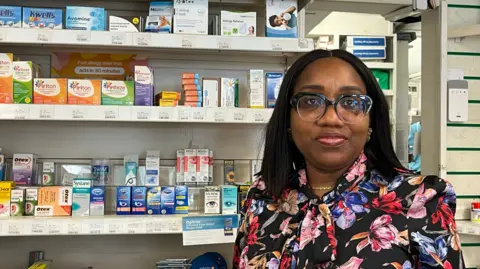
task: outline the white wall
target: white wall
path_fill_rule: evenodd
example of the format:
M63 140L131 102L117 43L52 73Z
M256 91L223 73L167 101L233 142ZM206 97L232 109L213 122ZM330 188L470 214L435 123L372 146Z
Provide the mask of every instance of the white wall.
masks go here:
M314 36L315 35L327 33L331 34L335 33L342 34L374 35L383 35L392 33L392 24L384 19L381 15L339 12L331 12L330 14L320 14L317 16L323 16L328 15L315 27L307 34ZM306 31L308 31L307 27Z

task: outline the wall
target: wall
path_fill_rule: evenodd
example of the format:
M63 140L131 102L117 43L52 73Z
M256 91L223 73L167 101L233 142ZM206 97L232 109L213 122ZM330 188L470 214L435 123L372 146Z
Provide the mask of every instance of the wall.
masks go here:
M331 12L316 26L312 30L307 33L313 36L326 33L331 34L352 34L352 33L360 35L380 35L391 34L393 29L392 24L384 19L381 15L373 14L365 14L341 12ZM322 14L320 15L324 16L327 14ZM308 32L308 26L306 30Z
M480 37L476 36L458 40L448 39L448 69L464 69L465 77L469 84L469 120L465 123L447 123L447 179L453 183L457 194L457 220L469 220L470 203L474 200L480 198L480 183L479 179L480 171L478 163L480 156L480 141L478 137L480 133ZM480 0L458 0L448 2L448 26L462 26L480 23ZM467 268L475 268L480 265L480 258L477 254L480 249L480 236L461 236L464 246L465 260Z

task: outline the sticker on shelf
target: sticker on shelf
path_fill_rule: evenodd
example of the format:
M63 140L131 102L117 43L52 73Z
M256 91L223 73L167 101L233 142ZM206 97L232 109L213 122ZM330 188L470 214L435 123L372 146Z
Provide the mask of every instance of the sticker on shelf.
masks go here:
M110 234L123 234L124 232L123 227L124 229L124 227L123 223L122 223L117 220L114 220L110 222L105 226L107 227L105 233Z
M157 107L159 108L155 108L158 110L158 119L164 121L169 121L174 119L173 111L174 111L173 109L169 108Z
M48 234L51 235L55 235L64 234L63 227L63 222L60 220L48 220L47 222L47 226Z
M31 221L30 224L30 229L27 229L27 233L28 232L33 235L42 235L46 234L47 228L46 222L45 220L41 220L39 221Z
M283 49L281 43L278 41L272 41L271 43L271 47L272 51L282 51Z
M9 236L15 236L22 235L24 231L24 226L23 222L19 221L8 221L3 224L3 230L2 234Z
M38 110L38 114L35 113L37 117L35 118L42 119L53 119L54 115L54 111L53 107L40 107ZM32 110L31 108L30 114L32 115Z
M151 35L149 34L137 34L136 37L136 44L134 45L143 46L150 46L151 42Z
M51 40L53 35L53 31L49 31L48 30L44 31L39 31L37 32L36 41L44 43L52 41Z
M86 31L84 32L80 32L76 34L76 41L82 43L87 43L91 41L91 33L90 31Z
M151 113L149 108L136 107L133 111L134 111L134 120L150 120Z
M231 49L231 40L229 39L224 39L222 40L217 40L217 43L218 49L225 50L223 49L227 50L225 49Z
M112 34L111 39L111 44L114 45L125 45L126 43L126 34L124 33L114 33L116 34Z
M238 121L236 122L240 121L241 122L245 121L246 117L246 115L245 111L236 111L234 112L233 113L233 121Z
M5 41L7 41L7 32L5 31L0 31L0 42Z
M68 223L67 228L67 234L72 235L76 235L81 234L82 230L82 225L77 223Z
M104 119L107 120L117 120L118 118L118 108L114 107L106 107L104 111Z
M14 115L13 115L15 120L23 120L27 118L29 113L29 109L26 107L18 107L14 109Z
M265 115L264 111L256 110L254 110L253 113L253 121L257 123L261 123L269 121L268 120Z
M216 110L214 114L214 121L217 122L225 122L226 120L226 112L222 110Z
M181 41L181 47L184 48L191 48L195 47L195 41L193 37L183 37Z
M73 108L71 114L72 119L76 119L81 120L86 119L88 116L88 108Z
M130 234L145 234L146 232L146 223L142 221L132 221L127 224L127 233Z
M189 108L179 108L178 111L178 120L183 121L189 121L191 118L191 109Z
M161 227L162 228L161 224L159 220L152 219L148 219L146 223L146 233L148 234L152 234L161 233L162 231Z
M202 110L197 110L199 111L194 110L193 113L193 120L196 121L204 121L205 119L205 112L202 108Z
M84 234L96 235L101 234L104 232L104 224L99 222L101 220L94 220L92 221L87 221L83 226L83 230Z
M301 49L307 49L308 47L308 39L302 38L301 37L298 41L298 48Z

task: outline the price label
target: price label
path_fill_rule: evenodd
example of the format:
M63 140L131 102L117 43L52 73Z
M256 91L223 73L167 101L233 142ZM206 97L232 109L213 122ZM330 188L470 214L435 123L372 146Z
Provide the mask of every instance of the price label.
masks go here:
M171 120L170 113L161 111L159 113L159 119L162 120Z
M137 35L136 40L137 45L142 46L150 46L151 42L151 36L148 34L143 34L141 35Z
M476 231L475 227L467 227L467 233L470 234L475 234L476 232Z
M130 234L142 234L146 232L146 227L145 223L139 222L131 222L133 223L128 223L127 228L127 233Z
M170 220L168 225L169 229L169 231L174 232L180 232L182 230L182 226L181 222L180 222L176 220Z
M272 42L271 45L272 50L275 51L281 51L283 50L281 44L277 42Z
M27 118L28 110L29 109L17 108L14 111L14 119L19 120L23 120Z
M106 109L104 112L104 119L107 120L114 120L118 119L118 111L114 109Z
M86 42L90 42L91 40L91 32L87 31L79 33L76 34L76 38L77 42L85 43Z
M301 49L307 49L308 47L308 40L304 38L300 38L298 41L298 47Z
M178 118L179 120L188 121L190 120L191 112L190 114L190 109L179 109L178 112Z
M55 221L49 221L47 225L48 225L48 234L55 235L61 234L62 232L62 223L58 221L54 220Z
M44 221L34 221L36 222L32 222L30 232L34 235L41 235L45 234L47 230L46 227L46 222Z
M82 228L81 224L73 223L68 223L67 229L67 233L70 235L77 235L81 233L82 229Z
M95 235L102 234L104 229L103 223L96 223L94 222L89 224L89 234Z
M126 43L126 35L121 33L116 33L112 35L111 40L111 44L114 45L125 45Z
M263 113L259 112L254 112L254 122L266 122L265 115Z
M85 119L87 115L87 111L82 109L73 109L72 112L72 119Z
M225 122L226 120L226 113L223 111L215 111L214 117L214 121L217 122Z
M231 49L231 40L217 40L217 44L218 48L222 50L227 49Z
M7 33L4 31L0 31L0 41L7 41Z
M10 236L21 235L23 232L23 224L16 222L10 222L5 226L4 226L6 229L7 230L3 233Z
M136 119L139 120L148 120L150 119L150 115L149 111L137 111L136 115Z
M52 32L46 31L42 31L44 32L39 32L38 31L36 40L39 42L44 42L42 43L49 42L51 40Z
M193 120L198 121L204 121L205 119L205 112L203 111L194 111L193 114Z
M160 223L157 221L153 220L146 223L146 233L149 234L161 233L162 232Z
M246 116L245 113L246 112L234 112L234 121L245 121Z
M194 46L194 42L193 39L189 38L182 38L182 42L181 44L182 48L191 48Z
M112 222L108 224L108 228L107 233L112 234L120 234L124 232L122 231L123 225L117 221L116 222Z
M39 118L42 119L52 119L53 117L53 109L51 108L41 108L39 111Z

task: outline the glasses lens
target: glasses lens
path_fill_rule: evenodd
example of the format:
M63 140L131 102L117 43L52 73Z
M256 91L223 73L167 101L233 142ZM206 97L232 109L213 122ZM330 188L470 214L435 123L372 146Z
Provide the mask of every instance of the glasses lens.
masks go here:
M341 98L338 103L336 108L338 116L346 123L353 123L364 117L368 110L366 101L363 100L359 97L350 96L346 96Z
M297 107L297 111L301 118L307 121L315 121L318 119L323 116L326 107L325 100L318 96L310 96L306 95L308 96L303 96L298 99Z

